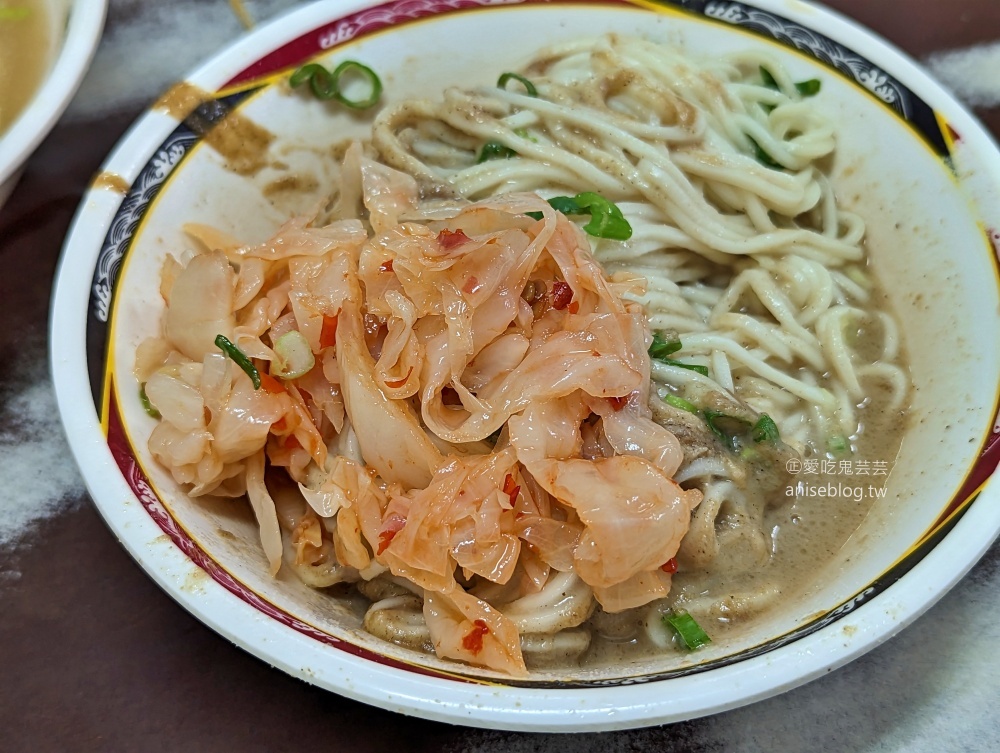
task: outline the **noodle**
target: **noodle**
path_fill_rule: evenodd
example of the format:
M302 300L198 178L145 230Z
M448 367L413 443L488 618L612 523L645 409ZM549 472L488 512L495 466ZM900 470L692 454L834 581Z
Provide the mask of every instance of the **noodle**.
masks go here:
M310 586L350 583L372 603L363 622L369 632L400 645L516 675L536 666L572 663L624 638L664 649L660 614L674 606L720 624L750 617L774 601L772 517L784 501L789 461L825 457L832 442L855 447L864 429L862 409L876 399L890 411L902 410L909 387L895 321L872 305L876 293L865 270L864 221L840 207L821 166L835 150L835 131L781 66L756 51L698 64L660 44L611 36L548 49L524 73L538 93L517 86L445 91L440 101L404 100L377 115L369 147L348 147L329 213L293 218L268 242L247 247L201 225L188 230L206 249L184 267L171 260L164 268L164 337L142 345L137 374L162 417L150 437L150 451L193 494L249 495L272 573L285 562ZM627 241L588 236L543 198L595 194L618 208L632 229ZM259 368L260 391L211 345L221 333ZM710 593L722 576L730 578L726 593Z

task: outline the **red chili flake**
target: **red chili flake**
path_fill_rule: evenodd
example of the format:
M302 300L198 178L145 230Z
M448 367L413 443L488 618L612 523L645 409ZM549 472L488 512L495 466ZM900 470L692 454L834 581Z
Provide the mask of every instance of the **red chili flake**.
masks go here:
M393 260L389 259L380 264L379 269L380 272L393 272Z
M470 276L466 281L462 289L466 294L473 294L482 287L476 276Z
M276 379L264 371L259 372L261 382L261 386L267 393L276 394L286 392L284 385Z
M472 240L460 229L453 231L446 229L439 231L437 240L442 249L446 250L450 250Z
M378 533L379 545L376 552L377 555L381 555L389 545L399 531L405 526L406 520L398 515L393 514L387 520L383 522L383 529Z
M413 370L413 366L411 366L408 371L406 375L402 378L397 380L388 380L385 382L386 386L393 389L401 387L408 381L411 374Z
M578 301L573 301L568 305L567 309L570 314L577 314L580 309L580 305Z
M473 625L470 631L462 640L462 646L473 654L478 655L481 651L483 647L483 637L491 632L488 626L482 619L477 619L473 621Z
M570 303L573 297L573 291L569 284L563 281L558 280L553 282L552 289L552 307L557 310L565 309Z
M520 486L515 483L515 479L511 473L506 474L503 488L503 492L508 495L512 508L516 503L517 498L520 491Z
M607 398L612 407L615 411L619 411L623 409L628 402L629 396L627 395L622 397L611 397Z
M319 341L321 349L335 346L336 342L336 336L338 324L338 315L330 316L324 315L322 327Z
M662 565L660 569L668 574L672 574L677 572L678 568L678 564L676 558L671 558Z

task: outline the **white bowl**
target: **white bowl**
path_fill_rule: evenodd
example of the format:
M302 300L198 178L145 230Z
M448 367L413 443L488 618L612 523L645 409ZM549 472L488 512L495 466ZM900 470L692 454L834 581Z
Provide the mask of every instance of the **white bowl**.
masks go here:
M253 521L188 497L150 457L145 442L153 423L136 400L132 358L138 342L156 331L162 309L157 275L166 251L183 247L182 223L207 222L246 238L266 237L295 207L269 203L259 190L274 174L238 177L164 106L141 119L112 154L80 209L64 250L53 299L51 357L59 406L74 454L100 512L126 548L168 593L210 627L283 671L339 693L392 710L457 723L508 729L575 731L613 729L665 723L721 711L784 691L847 662L891 636L929 607L969 569L1000 532L1000 490L986 483L1000 459L997 388L1000 383L1000 350L980 344L1000 342L1000 300L994 244L1000 236L1000 156L982 126L909 59L847 20L807 4L760 0L754 5L710 1L697 13L668 2L624 4L405 0L378 6L369 0L310 4L260 29L192 73L185 86L212 93L279 136L274 148L296 169L296 155L316 166L315 156L300 147L364 133L365 120L339 115L304 97L290 97L279 83L294 65L325 50L377 62L389 98L435 92L447 84L495 83L497 72L516 68L544 45L597 30L637 33L713 52L764 44L797 76L823 79L823 107L847 124L840 133L834 180L840 196L867 217L873 267L901 321L914 383L910 426L882 498L810 587L788 599L737 640L706 648L684 661L656 659L595 673L540 672L520 682L388 645L368 635L339 603L288 578L269 578Z
M48 69L32 98L10 127L0 134L0 206L13 190L24 163L54 126L77 90L96 50L101 37L108 0L45 0L50 19L52 50Z

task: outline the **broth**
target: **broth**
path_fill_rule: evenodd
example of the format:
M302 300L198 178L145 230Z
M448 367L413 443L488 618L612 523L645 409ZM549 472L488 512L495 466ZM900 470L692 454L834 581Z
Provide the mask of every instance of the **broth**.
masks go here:
M0 0L0 134L7 129L27 106L42 82L51 58L52 40L49 10L43 0Z

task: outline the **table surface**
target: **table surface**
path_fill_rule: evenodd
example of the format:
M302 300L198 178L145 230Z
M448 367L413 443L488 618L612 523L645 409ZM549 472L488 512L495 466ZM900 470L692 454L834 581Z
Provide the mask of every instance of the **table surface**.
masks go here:
M852 664L796 690L744 708L698 720L644 730L567 736L516 734L462 728L408 718L356 703L289 677L228 643L178 606L141 571L102 522L71 459L57 416L46 356L48 310L52 281L63 239L80 198L105 157L139 113L172 82L243 30L227 0L112 0L104 36L93 66L71 108L31 159L12 197L0 212L0 306L6 326L0 330L0 489L0 586L0 751L226 750L423 751L759 751L810 750L871 751L1000 751L1000 545L995 545L969 575L913 626ZM830 0L827 4L873 29L921 61L971 104L995 136L1000 133L1000 4L997 0ZM258 23L296 4L288 0L247 0L246 7Z

